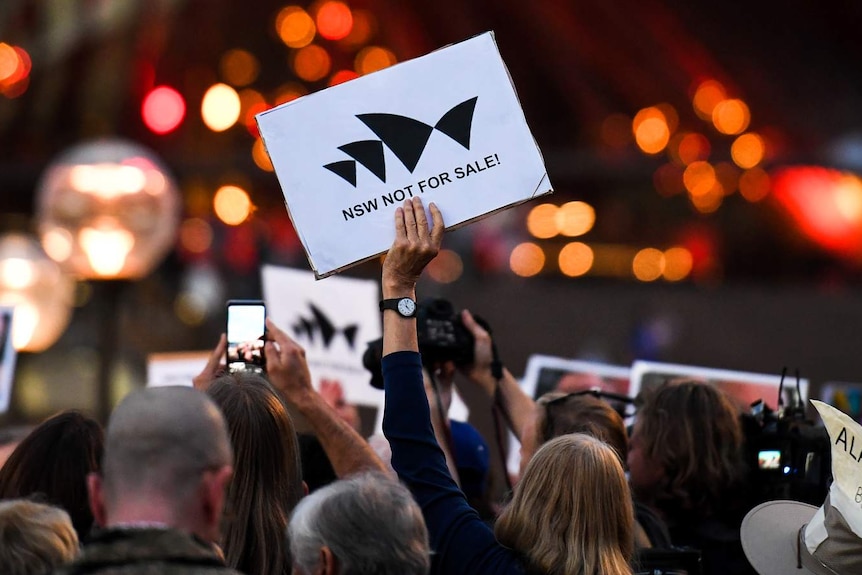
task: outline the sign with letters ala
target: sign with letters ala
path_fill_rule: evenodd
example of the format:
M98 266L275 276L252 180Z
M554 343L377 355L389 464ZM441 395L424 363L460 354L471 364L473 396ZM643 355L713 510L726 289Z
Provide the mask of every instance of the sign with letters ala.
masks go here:
M426 205L434 201L440 208L448 229L552 191L540 152L526 122L510 77L490 32L423 56L293 101L256 115L260 132L282 188L289 213L318 279L383 253L390 247L394 236L393 213L407 199L418 195Z

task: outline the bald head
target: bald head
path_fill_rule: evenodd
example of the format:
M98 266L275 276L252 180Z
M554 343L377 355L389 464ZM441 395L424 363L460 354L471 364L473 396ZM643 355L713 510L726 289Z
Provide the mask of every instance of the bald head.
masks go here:
M109 508L128 498L152 497L175 503L177 508L181 508L188 495L198 484L204 472L232 464L232 453L224 419L216 406L205 394L188 387L161 387L142 389L129 394L111 415L106 434L103 474L105 504Z

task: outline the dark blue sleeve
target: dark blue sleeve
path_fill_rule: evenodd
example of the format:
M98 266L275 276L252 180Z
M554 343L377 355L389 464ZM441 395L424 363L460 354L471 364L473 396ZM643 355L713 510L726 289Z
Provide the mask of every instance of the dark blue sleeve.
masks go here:
M420 356L414 352L403 351L384 356L382 365L386 397L383 424L383 430L390 443L392 454L392 464L401 479L412 491L423 512L429 532L434 558L432 572L446 575L505 574L524 574L523 568L515 553L497 542L492 531L469 505L448 471L444 454L436 442L431 423L429 407L425 393Z

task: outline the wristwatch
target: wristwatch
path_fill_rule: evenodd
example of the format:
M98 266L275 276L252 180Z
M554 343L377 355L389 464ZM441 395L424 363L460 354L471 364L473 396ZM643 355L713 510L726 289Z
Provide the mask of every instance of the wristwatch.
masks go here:
M394 298L381 300L379 306L381 312L388 309L396 311L401 316L407 318L411 318L416 316L417 306L415 301L407 296L402 298Z

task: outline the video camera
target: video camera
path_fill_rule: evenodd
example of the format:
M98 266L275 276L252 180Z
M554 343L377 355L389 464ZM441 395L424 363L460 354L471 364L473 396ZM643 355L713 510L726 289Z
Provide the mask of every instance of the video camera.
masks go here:
M452 361L458 366L470 365L473 361L474 349L474 338L461 319L461 315L448 300L440 298L428 298L417 303L417 330L419 349L423 364L427 369L437 363ZM369 342L363 357L363 366L372 373L371 385L378 389L383 389L381 365L382 351L382 338ZM478 317L474 316L477 323L490 332L487 322Z
M782 393L785 372L782 374L777 411L773 411L760 400L752 404L750 413L742 415L742 425L746 440L746 456L750 471L755 503L779 499L788 499L820 506L826 496L831 478L831 445L826 430L805 417L805 408L801 401L798 372L796 393L791 395L791 401L785 408Z

